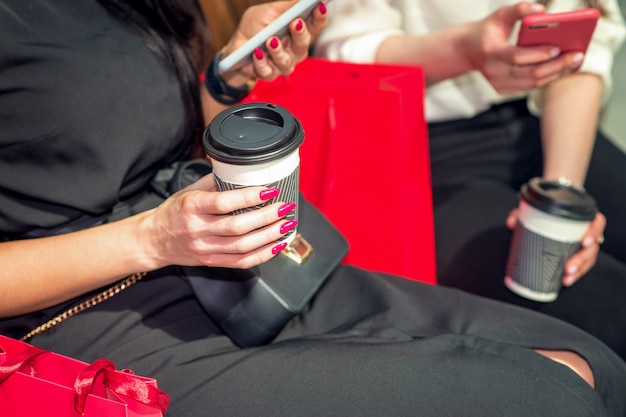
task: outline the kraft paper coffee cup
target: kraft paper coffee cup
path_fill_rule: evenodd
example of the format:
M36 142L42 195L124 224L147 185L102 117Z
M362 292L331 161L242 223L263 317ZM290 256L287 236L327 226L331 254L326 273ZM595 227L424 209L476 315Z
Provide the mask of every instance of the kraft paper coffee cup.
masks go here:
M521 188L518 223L514 231L506 269L505 284L510 290L523 297L540 302L551 302L557 298L561 288L561 278L564 272L564 263L579 249L582 237L597 213L597 207L593 198L583 190L575 188L564 181L546 181L539 178L533 178Z
M298 119L285 109L277 105L266 103L248 103L232 107L218 114L204 131L203 138L204 151L211 160L217 184L221 191L261 185L280 189L280 195L256 207L237 211L231 214L237 214L279 201L290 202L298 202L300 157L299 148L304 139L304 131ZM296 228L285 235L281 241L290 242L296 235ZM297 220L298 214L297 208L285 217L289 220Z

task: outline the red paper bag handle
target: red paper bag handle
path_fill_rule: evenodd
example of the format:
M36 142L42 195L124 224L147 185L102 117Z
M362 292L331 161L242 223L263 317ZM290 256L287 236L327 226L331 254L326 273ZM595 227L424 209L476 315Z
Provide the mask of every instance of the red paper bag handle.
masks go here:
M164 415L169 405L169 395L153 385L148 384L143 380L134 376L131 371L116 372L114 363L109 360L100 358L84 368L76 379L74 386L75 394L75 408L78 413L83 414L88 396L91 390L94 380L100 373L104 373L104 384L109 390L147 405L159 408ZM0 384L13 374L21 370L29 364L34 362L39 355L50 352L35 346L31 346L4 361L0 367Z
M38 356L49 351L33 346L31 346L20 352L11 358L6 360L0 367L0 384L6 380L10 376L14 373L23 369L27 365L35 360L37 356Z
M109 360L101 358L95 361L82 370L75 382L74 388L76 393L75 400L75 408L78 413L83 414L88 396L95 379L100 373L104 373L104 385L110 390L117 394L125 396L142 403L151 406L158 407L164 414L169 406L169 395L158 388L137 377L131 371L126 371L116 372L115 365Z

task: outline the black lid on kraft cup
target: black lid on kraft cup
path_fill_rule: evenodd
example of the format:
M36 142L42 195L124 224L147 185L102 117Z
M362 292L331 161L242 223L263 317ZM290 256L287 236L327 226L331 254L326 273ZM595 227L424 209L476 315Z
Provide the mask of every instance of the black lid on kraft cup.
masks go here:
M539 178L534 178L521 187L521 197L532 206L551 215L567 219L582 221L588 221L593 219L597 213L598 209L595 201L593 197L582 189L575 188L565 181L549 181Z
M205 153L211 158L224 163L239 165L250 165L273 161L289 154L298 148L304 140L304 132L301 124L297 118L284 108L270 103L248 103L235 106L223 111L216 116L205 130L203 136L203 145Z

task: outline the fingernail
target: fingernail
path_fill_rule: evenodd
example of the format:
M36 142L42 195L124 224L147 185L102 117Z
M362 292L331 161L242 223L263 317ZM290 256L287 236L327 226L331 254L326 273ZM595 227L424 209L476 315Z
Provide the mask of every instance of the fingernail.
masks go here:
M297 226L298 222L295 220L291 220L286 222L281 226L280 231L281 234L284 234L292 230Z
M265 201L273 198L279 195L280 191L278 188L272 188L261 191L259 195L261 200Z
M295 203L287 203L283 205L278 209L278 216L282 217L284 216L295 209L296 205Z
M566 271L568 275L573 275L578 272L579 268L577 264L576 266L575 264L573 265L569 265L571 266L567 267Z
M530 5L530 11L535 12L541 12L544 10L544 6L540 4L535 4L537 3Z
M320 3L319 8L319 9L322 14L326 14L327 10L327 9L324 3Z
M583 241L582 243L582 247L587 248L591 246L597 242L592 236L587 236Z
M302 20L298 20L298 21L295 27L296 31L301 31L303 28L303 22Z
M554 58L555 57L559 56L561 52L560 49L561 48L555 47L550 50L550 56Z
M272 248L272 254L274 254L274 255L280 252L286 248L287 247L287 243L285 242L282 243L277 245Z
M261 60L263 57L263 52L260 48L256 48L254 51L254 56L257 58L255 59Z
M582 63L584 56L584 54L582 53L578 53L573 57L572 68L576 68Z
M277 48L279 43L278 44L278 39L275 37L273 37L270 42L270 46L272 49L276 49Z
M563 279L562 283L564 287L570 287L575 284L577 280L575 275L574 275L569 274L564 276Z

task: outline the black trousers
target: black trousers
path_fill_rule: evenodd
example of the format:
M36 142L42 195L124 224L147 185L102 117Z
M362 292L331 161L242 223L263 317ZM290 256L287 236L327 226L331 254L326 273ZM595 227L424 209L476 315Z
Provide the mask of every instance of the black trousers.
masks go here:
M481 295L534 309L565 320L597 336L622 356L626 357L626 245L626 155L599 132L593 153L585 187L595 198L602 213L607 217L606 238L594 268L574 286L563 289L558 299L551 303L532 302L510 292L503 284L503 280L511 235L504 222L510 210L518 205L518 188L531 177L541 175L542 161L539 120L528 112L524 100L496 106L472 119L433 124L429 126L431 154L438 280L440 284L460 288Z
M217 329L199 305L186 281L172 267L156 272L112 298L35 337L31 343L87 361L106 356L120 368L129 368L140 374L156 377L160 387L171 395L170 416L183 417L208 416L423 416L427 417L460 416L494 417L509 416L617 417L626 415L626 364L605 345L572 325L532 311L482 298L456 290L341 266L334 272L306 310L289 324L272 344L256 348L238 349ZM587 359L593 369L596 386L595 390L568 368L534 352L532 347L575 350Z

